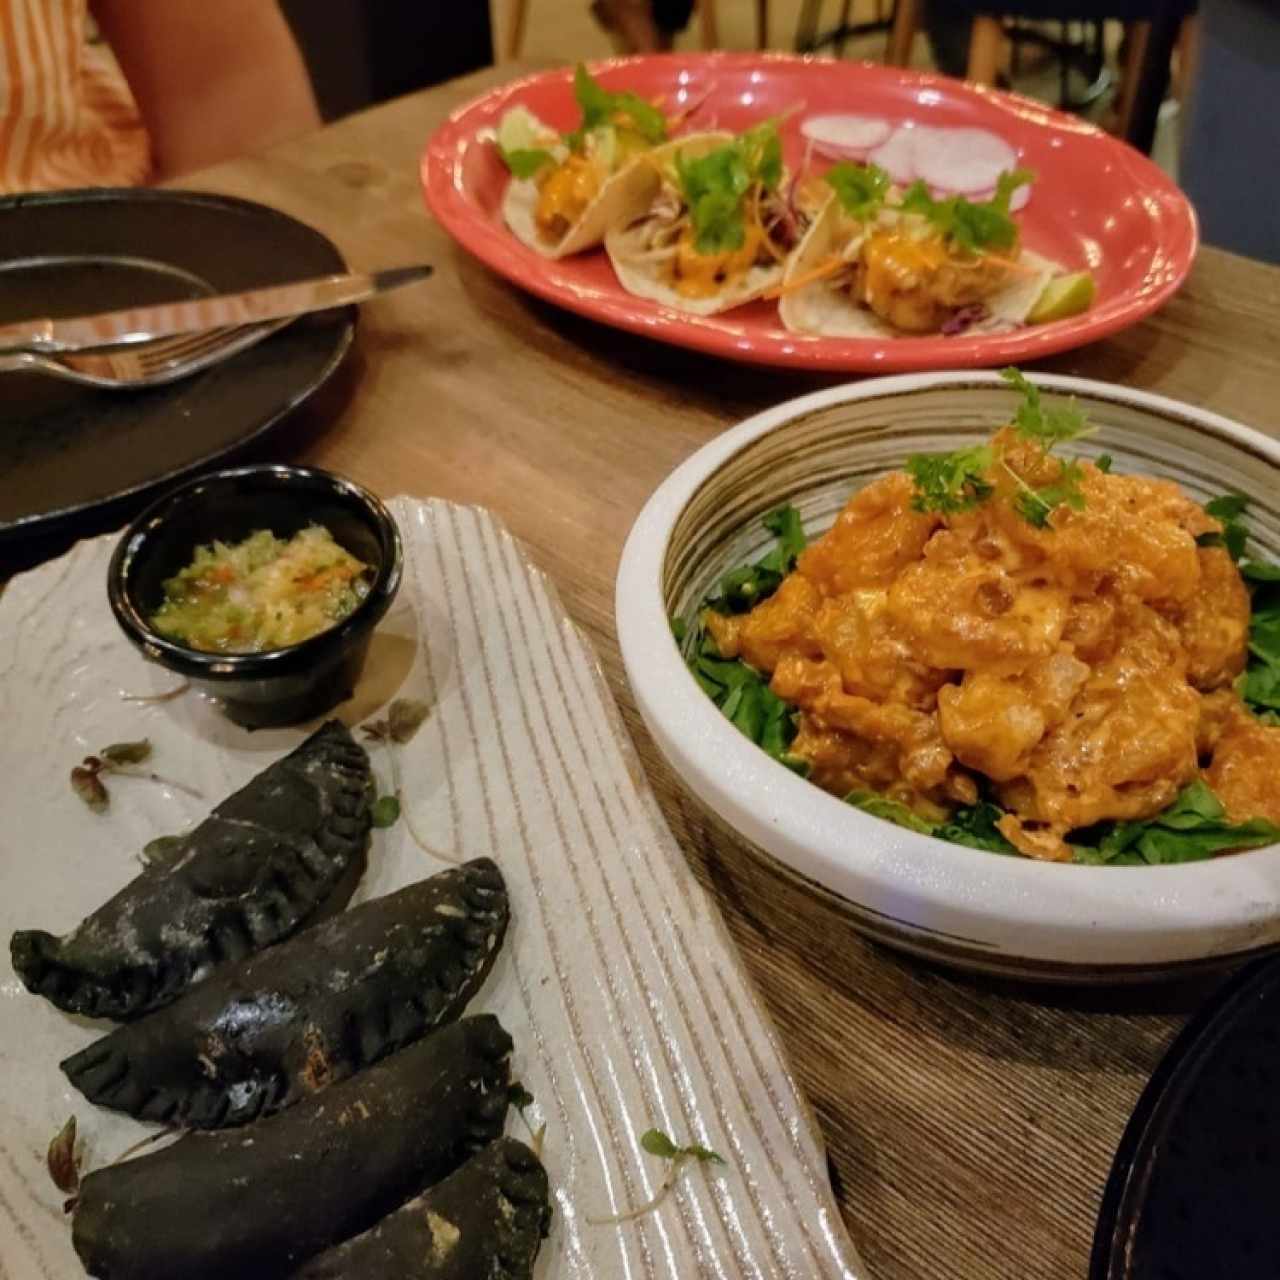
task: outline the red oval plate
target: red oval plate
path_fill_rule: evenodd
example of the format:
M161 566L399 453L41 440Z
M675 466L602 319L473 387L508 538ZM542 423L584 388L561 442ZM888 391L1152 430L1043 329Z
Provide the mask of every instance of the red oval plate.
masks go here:
M1097 340L1147 317L1175 292L1189 271L1199 241L1194 211L1176 185L1145 157L1091 125L1028 99L932 75L881 66L774 54L715 53L614 59L591 67L605 86L673 104L705 102L694 115L694 127L743 128L771 115L787 114L783 134L788 162L798 168L803 150L798 126L806 116L845 112L939 125L969 125L987 128L1009 142L1039 177L1021 219L1025 244L1072 270L1089 267L1097 281L1094 307L1078 317L999 335L842 339L788 333L778 319L776 302L756 302L714 318L693 317L627 293L616 280L605 254L597 251L558 261L543 258L506 231L499 209L508 176L492 145L481 137L513 105L522 104L556 128L571 130L579 119L568 69L538 74L496 89L455 112L432 136L422 159L421 176L428 204L442 225L469 251L522 288L578 313L653 338L740 361L845 372L880 372L987 366L1029 360Z

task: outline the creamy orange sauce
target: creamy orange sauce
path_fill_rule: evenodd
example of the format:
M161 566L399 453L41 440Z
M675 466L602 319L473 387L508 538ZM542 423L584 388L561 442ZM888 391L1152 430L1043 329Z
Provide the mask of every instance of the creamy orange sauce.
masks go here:
M941 235L918 233L905 226L880 230L870 235L862 247L854 282L855 296L890 325L907 332L936 332L956 308L985 301L1005 283L1009 268L1003 257L990 254L967 256L953 252Z
M676 292L685 297L702 298L712 297L723 291L726 282L746 273L755 265L764 245L764 234L758 224L749 221L746 226L743 246L738 249L716 254L701 254L696 250L692 228L686 228L679 239L673 266L673 282Z
M1265 727L1247 712L1231 685L1245 665L1250 602L1241 576L1224 549L1198 547L1195 538L1220 526L1171 481L1105 474L1083 463L1084 509L1056 508L1044 529L1033 526L1013 509L1019 478L1036 488L1056 480L1059 463L1005 431L995 440L1013 474L998 465L986 476L997 492L973 511L943 517L913 510L914 484L905 473L893 473L854 494L831 529L809 547L776 593L746 615L706 614L705 623L721 651L770 674L772 690L801 711L792 751L810 762L812 781L841 796L859 788L889 795L931 820L975 799L984 778L1008 814L1004 835L1030 857L1068 859L1067 833L1104 819L1147 819L1165 808L1202 772L1236 821L1262 815L1280 823L1280 728Z
M563 163L550 171L540 184L535 214L536 225L541 233L553 242L558 242L580 218L599 192L603 182L603 175L599 167L584 155L571 154Z
M1234 698L1228 704L1228 712L1221 726L1221 733L1213 744L1212 760L1205 772L1205 780L1223 803L1232 822L1242 822L1257 816L1280 824L1280 728L1264 725Z

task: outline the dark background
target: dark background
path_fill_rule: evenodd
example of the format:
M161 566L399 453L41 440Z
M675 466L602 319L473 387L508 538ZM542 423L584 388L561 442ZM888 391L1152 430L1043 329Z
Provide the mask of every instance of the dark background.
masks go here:
M489 64L492 60L488 0L281 0L281 6L308 63L322 114L328 120Z

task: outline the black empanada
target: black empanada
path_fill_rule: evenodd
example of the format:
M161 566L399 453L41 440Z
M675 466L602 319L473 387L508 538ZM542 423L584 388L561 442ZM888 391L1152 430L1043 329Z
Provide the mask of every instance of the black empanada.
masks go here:
M82 1180L73 1218L73 1243L87 1271L99 1280L261 1280L286 1274L322 1250L370 1228L407 1199L446 1176L501 1132L508 1103L510 1038L493 1016L485 1015L453 1023L376 1065L248 1128L188 1134L162 1150L95 1171Z
M520 1280L529 1280L542 1239L546 1236L551 1213L546 1172L530 1148L509 1138L492 1143L446 1180L404 1204L370 1230L313 1258L289 1279L296 1280Z
M162 864L150 865L111 899L61 939L43 931L20 931L11 940L12 965L28 988L73 1013L127 1020L167 1003L219 965L232 962L287 938L325 909L346 902L362 871L369 838L372 780L367 754L341 723L331 720L286 757L277 761L217 807Z
M281 1109L348 1076L459 1016L492 967L508 923L508 901L502 876L494 862L482 858L351 909L237 965L223 968L177 1001L102 1038L60 1064L72 1083L95 1103L180 1127L211 1128L242 1123Z

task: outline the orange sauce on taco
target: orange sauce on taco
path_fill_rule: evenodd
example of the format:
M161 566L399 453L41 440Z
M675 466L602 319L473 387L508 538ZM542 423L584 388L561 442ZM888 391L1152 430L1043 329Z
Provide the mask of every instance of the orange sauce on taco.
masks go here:
M754 266L763 246L764 234L758 225L746 225L743 246L717 254L701 254L696 250L692 228L686 228L679 241L673 267L674 274L673 287L681 296L693 298L709 298L721 293L733 279L744 274Z
M571 154L563 163L549 172L540 185L535 217L538 230L554 243L560 241L577 222L599 193L603 183L603 176L599 167L584 155Z

